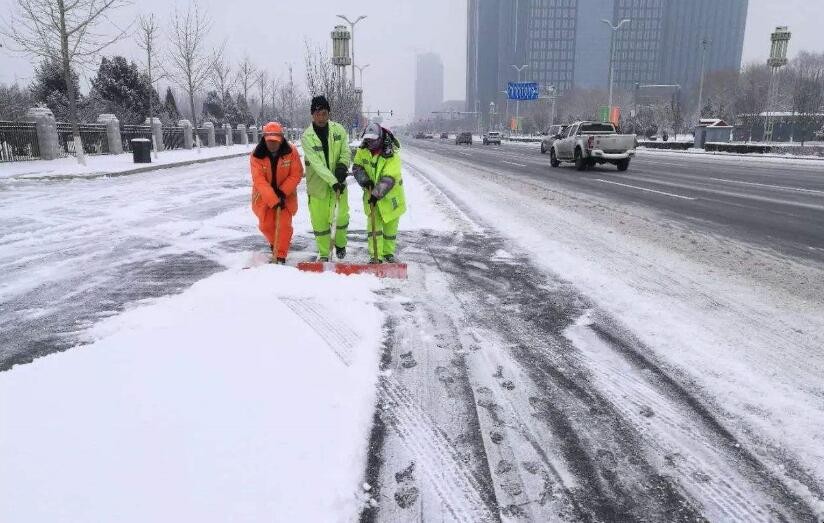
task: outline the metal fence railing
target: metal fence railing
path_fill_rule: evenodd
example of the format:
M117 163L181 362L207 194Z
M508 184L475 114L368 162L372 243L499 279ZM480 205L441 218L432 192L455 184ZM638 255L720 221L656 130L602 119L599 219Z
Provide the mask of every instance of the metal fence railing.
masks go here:
M233 144L241 144L242 142L242 137L244 133L245 132L237 129L233 129L235 130L232 130L233 138Z
M31 122L16 122L0 121L0 162L28 160L40 159L39 144L36 129L36 124Z
M137 138L144 138L152 140L151 126L147 125L131 125L127 124L120 127L121 139L123 146L123 152L132 152L131 140Z
M227 145L227 137L226 133L224 129L215 129L215 144L218 146L223 146Z
M184 146L183 128L179 127L162 127L163 139L163 147L165 150L176 149L182 149Z
M105 124L88 123L78 124L79 131L84 153L88 155L93 155L106 154L109 152L107 132ZM72 125L65 122L57 122L56 124L58 139L58 154L63 157L76 155Z

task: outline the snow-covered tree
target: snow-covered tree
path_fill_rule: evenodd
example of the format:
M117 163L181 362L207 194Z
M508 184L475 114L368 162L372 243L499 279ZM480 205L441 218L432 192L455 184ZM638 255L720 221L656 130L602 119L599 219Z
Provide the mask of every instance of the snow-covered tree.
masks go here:
M33 105L33 101L29 92L16 85L7 86L5 85L0 85L0 120L7 120L16 121L22 119L25 115L27 110Z
M163 108L163 114L168 118L170 122L176 125L179 120L180 120L181 116L177 106L177 103L174 95L171 89L171 87L167 87L167 90L165 96Z
M175 10L172 19L169 58L170 69L169 74L170 79L186 92L189 99L189 109L191 113L195 130L198 128L198 115L195 109L195 97L200 93L208 79L211 68L211 61L207 54L206 45L206 40L211 24L208 14L199 10L196 1L188 6L187 10L184 15Z
M121 122L128 123L142 123L149 114L149 105L150 101L155 108L160 106L159 96L152 87L146 74L141 72L137 65L133 62L128 62L124 57L117 56L109 58L103 57L96 76L91 83L93 97L97 97L107 105L110 112L116 115Z
M237 94L236 101L238 120L229 122L234 126L238 124L243 124L248 126L254 124L254 118L252 115L248 105L247 100L241 92Z
M352 85L345 75L340 76L336 67L332 64L328 53L321 47L313 46L307 41L305 55L307 88L310 96L325 95L330 103L333 118L348 129L352 128L360 110L357 98Z
M125 4L127 0L32 0L16 0L17 9L12 15L10 22L3 30L18 47L21 52L60 64L66 85L65 91L68 102L68 114L72 127L76 154L79 163L86 164L78 124L77 84L71 70L95 60L104 49L124 36L126 29L106 38L99 29L101 25L112 26L108 16L117 8Z
M64 76L64 70L59 61L44 59L35 71L34 79L30 87L31 97L34 102L47 106L52 112L57 120L65 121L70 119L70 115L67 82ZM78 81L78 74L72 69L72 82L76 85ZM75 103L81 102L81 95L75 90Z
M206 98L203 104L203 119L215 123L223 123L225 117L223 97L216 91L212 90L207 93Z

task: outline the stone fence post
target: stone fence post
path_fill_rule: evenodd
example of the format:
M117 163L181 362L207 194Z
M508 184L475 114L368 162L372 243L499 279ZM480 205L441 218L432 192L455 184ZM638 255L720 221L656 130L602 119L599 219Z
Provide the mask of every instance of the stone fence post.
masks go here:
M233 144L233 136L232 129L231 125L227 123L223 125L224 133L225 131L226 141L226 145L228 146L232 146Z
M183 147L188 150L192 149L194 143L193 136L193 132L192 125L190 121L186 119L181 119L177 124L183 129Z
M205 145L208 147L214 147L216 143L214 123L210 122L205 122L202 127L207 130L207 142Z
M243 124L238 124L237 126L237 130L240 131L240 143L243 145L248 145L249 143L248 135L246 130L246 126Z
M147 118L145 123L151 126L151 130L152 134L156 147L157 151L164 151L163 136L162 127L162 123L159 118Z
M252 126L250 129L253 143L256 144L259 142L258 128L256 126Z
M52 160L58 158L59 154L59 143L56 125L56 121L51 110L45 107L34 107L27 111L25 120L36 123L36 131L38 142L38 146L40 154L40 158L46 160Z
M119 121L114 114L105 113L98 116L98 123L102 123L106 126L106 130L108 146L108 153L113 154L123 154L123 148L122 137L121 135Z

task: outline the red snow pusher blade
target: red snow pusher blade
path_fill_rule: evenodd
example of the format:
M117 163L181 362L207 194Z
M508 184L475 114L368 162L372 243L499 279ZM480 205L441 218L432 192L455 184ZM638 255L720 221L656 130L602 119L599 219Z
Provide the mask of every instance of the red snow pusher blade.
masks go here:
M407 279L407 264L403 263L391 263L369 264L321 262L301 262L296 265L299 270L307 272L331 272L342 275L365 274L370 274L380 278L384 278Z

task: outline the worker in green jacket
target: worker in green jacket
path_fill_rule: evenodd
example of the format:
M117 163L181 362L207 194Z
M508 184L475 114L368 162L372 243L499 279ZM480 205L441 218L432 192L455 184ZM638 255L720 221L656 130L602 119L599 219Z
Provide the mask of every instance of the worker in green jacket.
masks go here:
M351 161L348 132L341 124L328 120L331 107L326 97L321 95L313 98L311 102L312 123L304 132L301 139L304 157L310 218L318 252L318 261L329 261L332 234L334 234L335 252L337 258L342 259L346 257L347 235L349 220L349 206L346 179ZM332 232L333 208L337 208L336 230Z
M406 204L401 171L400 144L391 132L375 123L370 123L363 133L361 145L354 156L353 175L364 191L363 198L364 207L368 220L368 246L370 257L370 263L396 263L395 255L400 216L406 212ZM374 243L377 243L378 252L375 252ZM375 216L373 221L372 216L373 211ZM377 242L372 241L377 236Z

